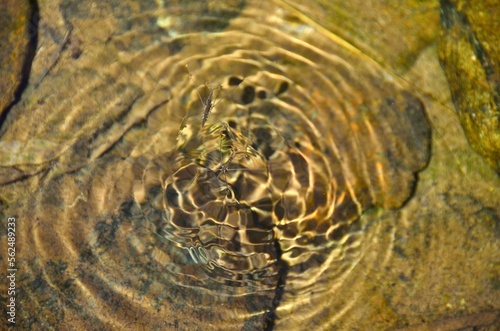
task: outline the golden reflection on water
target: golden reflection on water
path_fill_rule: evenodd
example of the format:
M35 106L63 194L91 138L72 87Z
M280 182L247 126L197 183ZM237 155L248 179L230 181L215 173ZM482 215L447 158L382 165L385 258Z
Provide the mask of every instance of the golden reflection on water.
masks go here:
M465 161L473 158L460 139L447 139L458 126L426 92L419 96L407 83L422 72L409 73L405 80L350 47L338 43L313 24L300 20L297 12L270 2L218 1L214 3L185 2L139 10L127 2L108 22L97 22L112 31L104 43L88 43L78 61L63 59L38 89L12 110L12 121L2 129L2 145L10 151L21 149L15 158L2 156L2 166L18 169L6 173L4 182L13 182L12 192L31 189L34 194L14 193L29 200L28 204L9 203L9 209L31 223L20 228L22 259L20 321L38 329L72 324L74 328L124 329L128 328L209 330L258 329L345 329L370 326L379 329L415 323L414 302L429 316L437 316L446 304L455 305L458 298L430 300L423 292L447 293L448 289L429 275L428 267L439 274L448 257L479 271L493 267L468 261L462 250L472 251L484 242L486 257L494 257L494 231L499 212L493 182L499 180L481 168L475 172ZM77 30L93 20L96 8L83 1L76 10L67 5L61 13ZM201 92L205 83L221 87L205 124L202 114L209 99ZM491 182L478 181L485 191L470 199L460 192L485 171ZM431 141L431 126L452 129ZM458 275L453 286L460 289L469 280ZM482 303L464 288L469 305ZM429 162L431 142L435 154ZM463 153L450 156L452 149ZM448 228L459 234L447 235Z

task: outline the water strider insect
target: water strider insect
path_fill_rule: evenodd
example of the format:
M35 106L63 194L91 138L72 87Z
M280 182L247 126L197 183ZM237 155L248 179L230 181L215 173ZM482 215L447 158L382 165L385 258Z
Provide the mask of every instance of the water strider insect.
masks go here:
M201 95L198 90L198 87L196 90L200 100L203 106L202 113L202 128L208 119L209 115L213 109L223 98L218 98L222 90L222 84L217 85L214 89L206 81L204 85L205 85L209 91L205 99ZM243 82L244 78L243 79L232 77L229 82L229 84L235 86L227 93L229 93L236 87ZM188 65L185 65L186 69L191 79L193 76L189 70ZM220 91L215 95L216 90Z

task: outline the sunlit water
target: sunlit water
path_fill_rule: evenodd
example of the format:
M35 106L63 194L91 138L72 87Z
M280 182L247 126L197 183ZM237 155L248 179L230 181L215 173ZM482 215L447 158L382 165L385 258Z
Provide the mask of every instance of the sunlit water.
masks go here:
M28 292L46 314L39 325L54 325L63 317L42 300L48 300L78 311L93 325L129 327L114 316L136 315L139 321L151 320L151 328L196 329L271 328L299 323L327 329L341 319L357 301L361 284L371 270L382 270L392 254L398 230L407 225L393 221L402 217L397 210L411 197L417 174L425 166L430 154L430 129L421 101L381 67L335 43L312 27L289 19L285 11L267 3L246 7L238 3L226 7L222 2L201 17L188 5L146 12L130 20L130 26L111 39L93 68L100 78L93 78L83 86L73 85L75 101L90 98L104 100L99 109L84 105L65 118L68 123L82 121L94 134L83 162L76 147L53 167L53 174L41 179L42 189L33 196L31 215L44 215L22 234L31 238L36 255L30 262ZM194 318L167 319L176 309ZM48 101L45 107L63 108Z

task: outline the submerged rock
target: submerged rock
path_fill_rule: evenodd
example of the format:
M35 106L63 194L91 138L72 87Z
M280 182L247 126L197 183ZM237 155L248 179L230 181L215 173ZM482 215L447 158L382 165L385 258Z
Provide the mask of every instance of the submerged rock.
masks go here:
M439 56L449 82L453 101L469 143L500 174L500 45L500 24L498 20L500 9L496 1L463 1L441 0L441 18L442 30L439 42Z

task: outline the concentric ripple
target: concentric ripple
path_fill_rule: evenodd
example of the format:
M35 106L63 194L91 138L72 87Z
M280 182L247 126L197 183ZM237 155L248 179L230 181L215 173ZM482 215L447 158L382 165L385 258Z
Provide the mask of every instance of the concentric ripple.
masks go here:
M157 203L162 212L160 217L149 217L162 237L182 249L216 281L236 285L252 284L263 289L276 285L277 259L284 260L289 268L299 265L305 268L328 249L354 245L362 228L356 221L368 209L376 206L388 209L400 207L408 198L413 186L415 172L422 168L427 159L429 130L420 101L398 87L387 74L342 49L321 49L295 38L294 31L287 35L266 25L251 24L246 17L232 20L231 30L211 35L194 34L180 37L178 44L187 45L179 53L169 58L168 63L158 74L172 89L173 99L165 106L181 123L173 151L154 158L140 178L145 184L136 194L143 209L158 211L150 205ZM307 40L315 32L311 30L302 33L300 38ZM186 74L186 65L194 74L192 79ZM207 104L214 106L206 117ZM202 49L211 49L207 55L203 55ZM216 94L214 86L223 90ZM324 41L315 35L315 41Z
M129 20L98 52L78 61L90 78L83 88L77 78L68 88L74 92L73 108L59 102L57 97L48 97L40 109L51 109L50 128L40 128L36 135L49 141L60 126L60 140L39 157L36 166L56 160L40 183L50 195L35 193L32 214L55 220L26 231L42 254L34 256L31 293L50 292L59 297L65 285L90 309L82 313L96 325L128 327L110 317L104 308L119 310L120 315L134 313L141 324L193 330L201 324L166 325L161 316L187 310L201 321L204 329L264 328L299 312L303 321L329 326L356 301L355 288L375 260L383 262L391 248L393 228L383 228L382 210L398 209L410 198L416 174L428 160L430 131L421 102L380 67L336 43L272 3L219 1L198 12L193 3L151 10ZM41 270L57 253L79 263L70 271L71 283L48 281L41 290L35 283L38 272L52 280L62 273L44 274ZM81 301L60 299L66 307L79 311ZM126 303L116 308L110 303L117 301Z
M374 214L361 216L372 208L394 209L401 206L410 196L415 180L415 173L425 165L428 155L430 129L419 100L396 83L393 78L375 65L330 42L311 28L282 21L279 29L269 21L256 22L253 17L264 13L250 11L231 21L227 30L212 34L192 34L176 37L173 42L183 48L159 63L148 73L169 88L172 98L162 110L176 125L174 130L165 123L131 153L138 160L135 166L135 207L142 211L162 245L169 247L166 255L178 256L172 281L187 287L186 277L190 279L189 286L205 291L230 295L275 291L275 296L266 319L275 319L296 310L305 296L315 293L325 300L324 288L354 287L354 280L362 275L353 271L362 266L367 254L372 258L377 250L382 261L393 239L389 237L384 240ZM339 318L355 301L331 303L337 313L331 319ZM319 311L310 311L304 315L314 321ZM146 52L133 60L146 64ZM384 245L373 245L377 233ZM171 22L170 17L162 17L158 22ZM175 26L161 26L171 33ZM280 20L280 15L272 16L267 20Z

